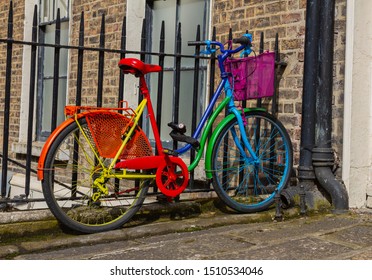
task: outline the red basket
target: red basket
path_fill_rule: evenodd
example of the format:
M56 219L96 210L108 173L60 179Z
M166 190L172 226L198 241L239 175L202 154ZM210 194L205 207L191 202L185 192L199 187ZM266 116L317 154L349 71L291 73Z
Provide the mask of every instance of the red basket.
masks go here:
M229 82L233 89L234 100L239 101L273 96L274 92L275 55L275 52L265 52L256 56L237 59L226 59L225 64L226 72L233 74L229 78Z

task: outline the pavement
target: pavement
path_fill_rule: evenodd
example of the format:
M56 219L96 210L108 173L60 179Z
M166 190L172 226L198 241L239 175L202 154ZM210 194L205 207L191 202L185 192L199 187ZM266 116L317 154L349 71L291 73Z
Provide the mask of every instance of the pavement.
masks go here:
M342 214L333 214L330 208L308 211L306 215L301 215L297 207L282 210L283 218L278 221L275 217L275 208L255 214L236 214L221 206L218 199L183 201L171 204L157 204L144 207L137 217L123 228L108 232L86 235L79 235L64 231L47 210L14 211L0 213L0 259L139 259L227 259L294 260L372 260L372 211L367 209L361 210L351 210Z

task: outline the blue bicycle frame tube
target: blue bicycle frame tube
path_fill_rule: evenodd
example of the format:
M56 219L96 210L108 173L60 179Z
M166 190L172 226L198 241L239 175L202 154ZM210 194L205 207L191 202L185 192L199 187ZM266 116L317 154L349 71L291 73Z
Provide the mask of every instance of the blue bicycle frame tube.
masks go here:
M206 122L210 116L213 111L214 106L216 103L221 94L225 84L227 80L227 78L221 81L212 99L202 117L197 127L197 128L193 134L192 137L196 139L199 138L201 132ZM176 153L182 154L189 150L192 146L188 144L183 147L175 151L178 152Z
M225 89L226 95L231 97L230 104L229 102L228 109L230 113L232 108L234 108L234 101L232 97L232 93L229 81L228 80L227 73L225 72L225 68L223 63L231 54L239 52L244 49L244 46L240 46L234 50L224 50L222 44L218 42L209 41L210 44L214 44L220 46L222 52L223 53L217 56L219 68L221 73L221 77L222 79L218 86L218 87L213 96L212 99L203 115L195 131L192 136L193 138L198 139L206 122L210 116L217 101L221 94L223 89ZM188 151L192 147L189 143L183 147L175 151L179 154L182 154ZM243 123L241 117L237 119L240 120L243 126Z

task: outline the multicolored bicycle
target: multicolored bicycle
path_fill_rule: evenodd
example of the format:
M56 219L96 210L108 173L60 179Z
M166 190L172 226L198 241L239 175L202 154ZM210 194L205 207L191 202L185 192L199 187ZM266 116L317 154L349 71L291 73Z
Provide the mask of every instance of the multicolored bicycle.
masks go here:
M129 108L124 101L118 108L104 108L77 106L66 106L65 112L68 117L50 136L43 149L38 165L38 177L42 182L43 193L50 209L59 222L73 230L85 233L92 233L116 229L131 219L142 206L150 185L155 182L159 190L167 197L175 197L181 194L188 185L190 171L194 169L204 155L206 177L212 181L215 192L226 205L239 212L247 213L265 210L274 202L274 198L285 186L289 180L292 167L292 148L290 139L283 125L263 108L239 108L234 100L257 98L273 93L273 79L267 76L274 75L274 60L272 52L246 58L232 59L232 55L242 51L246 53L251 51L251 38L247 35L233 41L240 46L234 49L225 49L223 43L216 41L203 41L189 42L189 45L197 45L206 46L205 53L211 53L218 49L220 53L217 57L221 74L221 81L192 136L185 136L186 128L181 124L170 123L172 139L187 144L176 151L163 148L156 122L148 88L146 84L145 74L162 71L160 66L147 64L135 58L124 58L118 63L124 74L132 74L139 78L140 91L143 95L143 99L136 109ZM151 125L155 141L155 149L151 146L148 138L140 126L140 120L145 110ZM195 160L188 167L180 156L191 149L197 150ZM229 114L220 121L216 121L219 115L226 107ZM225 91L225 98L220 98Z

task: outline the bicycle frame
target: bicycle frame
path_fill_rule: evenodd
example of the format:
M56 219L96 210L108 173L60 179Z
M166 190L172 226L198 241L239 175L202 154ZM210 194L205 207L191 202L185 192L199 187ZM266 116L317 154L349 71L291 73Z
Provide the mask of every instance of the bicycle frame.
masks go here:
M162 71L160 66L146 63L136 58L123 58L117 63L124 74L133 74L141 81L139 86L143 99L135 110L121 104L116 108L109 108L82 106L66 106L65 111L67 119L53 131L44 146L38 162L38 177L42 182L43 194L50 210L60 223L73 230L86 233L92 233L115 229L125 224L136 214L146 200L146 196L150 187L156 186L156 195L160 193L170 202L181 195L189 184L190 171L198 165L205 150L205 170L208 183L212 182L216 194L227 206L238 212L249 213L264 210L273 203L276 196L289 180L292 158L290 138L282 124L273 116L259 108L241 109L234 104L233 90L229 81L229 74L225 72L224 61L230 54L251 48L249 38L240 37L233 42L242 44L236 50L224 50L222 43L216 42L220 47L221 54L217 56L222 77L192 137L184 135L186 128L180 124L170 123L172 129L171 136L175 141L190 143L174 151L163 148L149 92L145 78L145 74ZM155 141L155 151L147 136L140 126L142 117L149 119ZM180 155L192 148L197 152L195 158L188 167ZM195 41L188 45L207 45L206 51L215 42ZM224 108L229 113L224 117ZM221 98L223 90L226 96Z
M135 170L140 169L154 169L170 160L162 145L148 88L143 74L140 78L140 90L144 97L142 101L135 110L133 119L131 121L132 125L110 165L105 168L102 162L100 164L105 171L106 178L130 179L139 179L156 178L155 174L145 174L129 172L125 169ZM217 127L212 134L207 147L205 167L207 178L212 178L210 157L215 140L221 128L232 118L236 117L238 122L241 133L240 139L235 135L234 139L236 144L242 155L246 155L247 158L251 157L254 162L258 158L253 151L245 133L244 124L241 111L235 106L231 86L228 80L228 75L225 71L224 60L232 54L242 51L245 47L241 46L233 50L223 50L223 46L220 42L210 41L206 41L210 44L214 44L219 45L222 53L217 56L219 66L221 73L221 80L196 129L192 136L193 138L200 139L200 148L196 149L197 153L195 158L187 168L188 172L194 170L200 161L205 148L208 136L217 117L226 107L229 114ZM117 163L122 152L129 140L140 120L145 108L147 109L148 115L155 140L157 155L140 158L130 159ZM184 154L192 148L191 144L187 144L174 152L178 154ZM43 159L45 159L46 154L54 137L51 137L46 144L42 153ZM42 173L44 160L39 161L38 175L39 179L43 179ZM224 90L227 95L214 111L213 109ZM61 131L71 122L72 117L69 122L65 122L62 126L57 128L53 135L57 135ZM251 109L244 109L244 111L249 111L253 110L266 111L258 107ZM243 140L244 145L248 150L248 156L241 144L241 140ZM86 114L82 113L75 116L75 120ZM111 170L121 168L121 170L112 172ZM172 160L178 164L181 159L177 160Z

